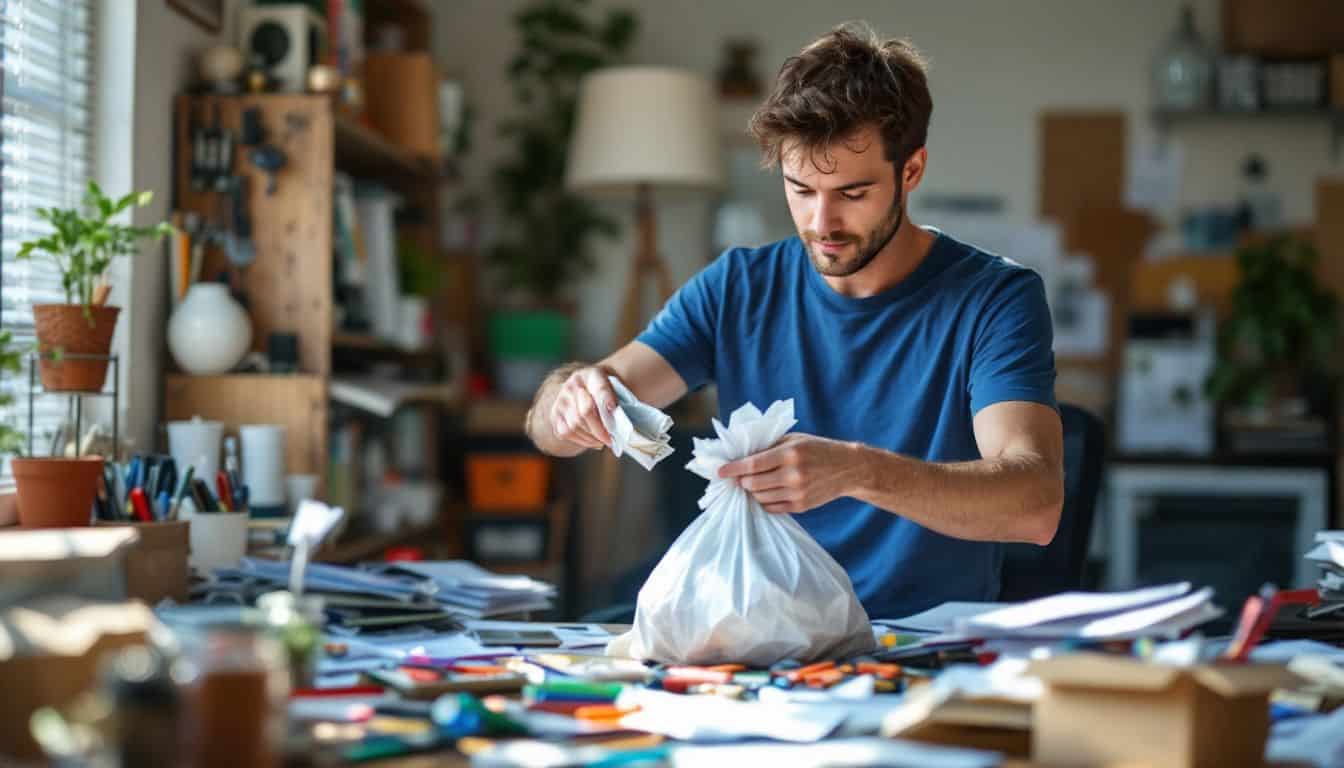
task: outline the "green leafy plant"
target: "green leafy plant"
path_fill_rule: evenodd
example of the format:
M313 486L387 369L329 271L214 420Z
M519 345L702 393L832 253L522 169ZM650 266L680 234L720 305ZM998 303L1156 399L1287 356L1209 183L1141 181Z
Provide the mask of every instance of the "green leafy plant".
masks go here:
M24 433L9 423L10 409L16 399L7 388L0 387L0 414L4 414L5 418L0 420L0 456L8 455L13 456L21 455L24 448ZM22 366L23 350L15 346L11 331L0 331L0 380L6 379L10 376L19 373Z
M1309 242L1283 235L1261 244L1244 247L1236 253L1242 278L1232 294L1231 313L1219 329L1218 360L1204 387L1211 398L1226 405L1262 409L1279 396L1299 393L1309 376L1334 381L1336 374L1335 351L1340 335L1337 298L1317 283L1313 270L1319 254Z
M95 288L117 256L134 253L140 240L147 238L159 239L174 231L165 221L150 227L136 227L119 224L113 220L132 207L143 207L152 200L151 191L133 192L116 199L107 197L95 182L90 181L82 201L82 209L68 208L38 208L36 215L51 226L52 231L45 236L24 242L17 253L18 259L29 259L39 254L44 255L55 264L60 273L67 303L84 305L86 312L93 303Z
M589 202L566 191L564 184L567 150L573 126L579 82L588 72L617 63L629 47L638 25L631 11L610 9L600 21L591 20L587 0L539 0L515 15L514 22L522 40L522 48L512 60L508 72L515 98L524 111L500 125L500 135L514 142L512 156L494 170L495 189L506 223L502 228L507 234L490 251L505 288L523 288L539 299L550 300L558 296L571 279L592 267L591 255L585 247L587 238L596 232L612 238L619 232L616 222Z

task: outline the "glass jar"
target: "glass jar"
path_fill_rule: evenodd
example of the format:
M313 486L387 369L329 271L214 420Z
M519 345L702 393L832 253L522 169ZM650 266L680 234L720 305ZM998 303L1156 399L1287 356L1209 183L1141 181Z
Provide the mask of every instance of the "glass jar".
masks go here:
M210 627L183 637L183 655L173 672L188 701L188 748L194 767L207 768L244 765L271 768L279 765L286 727L289 674L286 654L278 640L262 627L246 626Z
M292 689L312 688L317 662L322 646L322 632L324 625L323 603L320 597L297 595L284 590L267 593L259 597L256 604L262 624L281 643L287 656L290 673L290 685Z
M1159 108L1171 110L1202 110L1211 106L1213 61L1209 50L1202 42L1195 28L1193 9L1187 4L1182 10L1181 22L1176 32L1156 60L1154 70L1154 81L1157 104Z

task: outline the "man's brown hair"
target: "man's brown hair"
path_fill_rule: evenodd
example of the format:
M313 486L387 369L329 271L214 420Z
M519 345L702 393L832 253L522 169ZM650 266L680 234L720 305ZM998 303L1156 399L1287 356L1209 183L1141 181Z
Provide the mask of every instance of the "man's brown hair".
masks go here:
M763 151L763 165L771 168L781 161L787 143L796 142L796 150L807 152L814 161L834 140L842 140L866 124L874 124L881 136L886 159L896 165L897 178L910 155L925 144L932 103L927 84L926 59L907 40L881 40L867 24L842 24L785 61L769 96L751 118L748 129Z

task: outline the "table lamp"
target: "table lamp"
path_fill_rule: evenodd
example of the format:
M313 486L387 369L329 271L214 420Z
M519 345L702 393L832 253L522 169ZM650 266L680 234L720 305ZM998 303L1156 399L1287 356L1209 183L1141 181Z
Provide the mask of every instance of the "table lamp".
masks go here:
M657 253L653 190L708 192L723 186L724 174L715 95L709 80L693 72L657 67L622 67L597 70L580 82L574 131L571 138L565 184L572 191L595 197L635 198L637 241L618 331L617 345L630 341L639 332L641 283L646 273L655 277L660 301L666 301L672 293L670 274Z

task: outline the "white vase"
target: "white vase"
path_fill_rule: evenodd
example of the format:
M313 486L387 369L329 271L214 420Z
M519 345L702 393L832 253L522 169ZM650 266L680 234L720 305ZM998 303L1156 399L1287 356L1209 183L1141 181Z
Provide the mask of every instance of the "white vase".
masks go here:
M226 285L219 283L197 283L192 285L183 301L174 309L168 325L168 345L173 358L183 371L197 375L210 375L224 373L232 369L246 354L251 343L252 331L250 320L244 310L231 296Z

